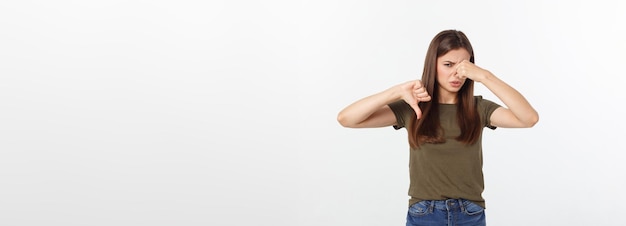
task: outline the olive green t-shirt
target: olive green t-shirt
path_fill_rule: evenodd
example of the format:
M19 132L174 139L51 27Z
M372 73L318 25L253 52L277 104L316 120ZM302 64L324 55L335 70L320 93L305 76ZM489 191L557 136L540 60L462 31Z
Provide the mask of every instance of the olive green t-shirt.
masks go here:
M482 147L482 128L478 141L469 146L454 139L461 134L456 117L456 104L439 104L441 126L444 132L446 141L440 144L421 144L418 149L410 148L409 163L410 181L409 194L410 198L409 205L425 200L465 199L473 202L485 208L485 202L482 195L484 189ZM393 126L396 130L404 127L416 117L413 109L405 101L401 100L388 105L396 116L397 124ZM500 105L479 96L475 96L482 126L496 129L490 123L489 117Z

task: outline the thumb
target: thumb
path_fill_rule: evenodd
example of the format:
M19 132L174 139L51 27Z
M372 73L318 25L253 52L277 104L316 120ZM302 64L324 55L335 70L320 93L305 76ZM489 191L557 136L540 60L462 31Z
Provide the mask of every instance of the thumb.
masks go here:
M412 107L416 114L417 119L420 119L422 115L422 112L420 108L419 109L418 101L416 99L412 98L410 99L412 99L410 103L408 104Z

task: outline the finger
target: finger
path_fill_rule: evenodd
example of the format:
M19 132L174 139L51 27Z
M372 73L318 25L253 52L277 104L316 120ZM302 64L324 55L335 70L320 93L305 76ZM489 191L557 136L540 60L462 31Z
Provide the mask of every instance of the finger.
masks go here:
M467 77L467 71L465 67L461 65L458 65L458 66L455 71L455 77L457 77L461 79L462 79L466 77Z
M419 102L426 102L430 100L430 96L426 94L420 94L420 95L415 97L415 99Z
M414 84L413 85L412 89L415 90L419 89L423 87L420 80L416 80Z
M461 71L461 69L460 64L456 64L458 65L455 65L454 69L452 73L453 73L453 76L458 77Z
M427 95L425 96L419 97L418 100L420 102L429 102L431 100L431 96Z
M413 90L413 95L416 96L423 93L426 93L426 91L424 87L416 89Z
M413 91L413 96L418 102L426 102L431 100L430 96L424 87L421 88Z

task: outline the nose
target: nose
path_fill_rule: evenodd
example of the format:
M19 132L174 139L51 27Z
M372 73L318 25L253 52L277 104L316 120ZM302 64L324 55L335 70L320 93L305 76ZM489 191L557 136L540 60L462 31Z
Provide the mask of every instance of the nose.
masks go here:
M451 74L451 76L455 77L459 77L458 74L459 73L455 70L453 70Z

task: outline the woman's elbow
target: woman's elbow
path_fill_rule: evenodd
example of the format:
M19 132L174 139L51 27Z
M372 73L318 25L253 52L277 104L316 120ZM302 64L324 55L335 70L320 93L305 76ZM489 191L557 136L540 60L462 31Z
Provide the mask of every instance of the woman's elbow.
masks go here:
M533 116L528 119L527 119L525 124L527 128L529 128L533 127L537 124L539 120L539 116L538 114L534 114Z
M340 125L347 128L352 128L354 127L353 123L350 122L349 118L344 115L346 114L340 113L337 116L337 120Z

